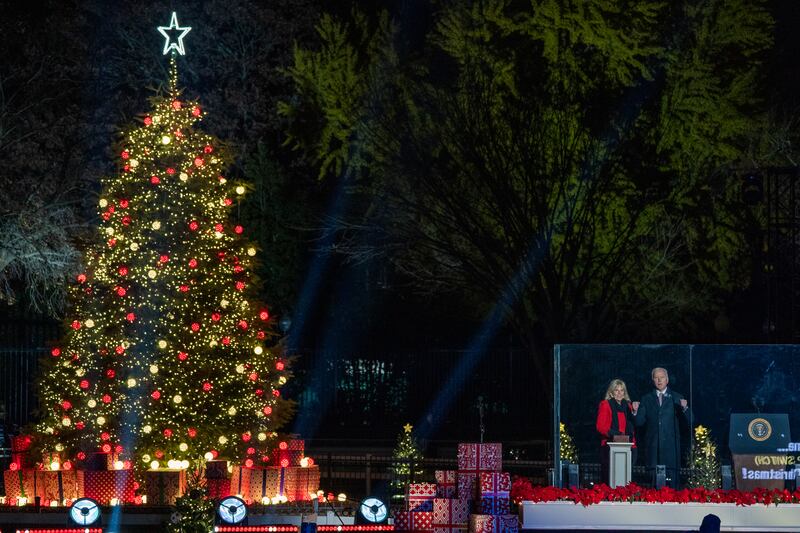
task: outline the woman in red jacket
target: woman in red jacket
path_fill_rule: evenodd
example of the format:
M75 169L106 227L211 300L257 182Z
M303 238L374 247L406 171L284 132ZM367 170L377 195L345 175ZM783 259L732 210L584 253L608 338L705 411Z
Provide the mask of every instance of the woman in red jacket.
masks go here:
M624 435L628 437L628 441L633 443L632 450L632 465L636 464L637 452L633 416L630 399L624 382L619 379L614 379L610 383L606 392L605 399L600 402L596 422L596 429L601 436L600 450L601 468L601 479L603 483L607 483L609 478L609 449L606 442L615 438L613 437Z

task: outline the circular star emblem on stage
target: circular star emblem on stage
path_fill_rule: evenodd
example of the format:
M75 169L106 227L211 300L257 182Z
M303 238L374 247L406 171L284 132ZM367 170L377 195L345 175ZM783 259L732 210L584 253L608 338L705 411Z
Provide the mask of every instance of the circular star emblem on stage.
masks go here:
M754 418L748 426L748 435L754 440L758 442L762 442L766 440L771 436L772 430L771 424L765 418Z
M176 12L172 12L170 24L168 27L160 26L157 29L166 39L163 51L163 54L167 54L172 50L177 51L178 54L185 55L185 51L183 42L183 38L191 31L191 27L180 27L177 20L177 16Z

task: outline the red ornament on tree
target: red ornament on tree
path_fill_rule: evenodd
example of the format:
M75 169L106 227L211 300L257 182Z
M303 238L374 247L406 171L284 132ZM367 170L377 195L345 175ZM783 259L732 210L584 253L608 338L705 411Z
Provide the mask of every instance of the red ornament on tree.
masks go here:
M79 321L75 320L71 323L71 327L75 330L79 330L81 327L81 325Z
M103 403L109 404L112 400L111 396L107 394L104 394L102 398Z
M129 201L126 199L121 199L119 202L120 207L123 208L128 208L129 204Z
M184 361L188 358L188 354L184 352L179 352L177 357L180 361Z
M160 179L158 176L154 175L150 178L151 185L152 184L156 185L160 183Z
M189 223L189 229L192 231L196 231L199 227L199 226L198 222L194 220Z
M196 117L199 117L201 114L201 110L199 106L194 106L191 111L192 115Z
M146 116L143 121L146 126L148 126L152 124L152 119L150 116Z
M77 276L77 280L79 283L83 283L85 282L87 278L86 274L85 274L82 273Z
M187 433L190 438L195 438L197 434L197 430L195 428L191 427L187 430Z
M285 366L284 362L280 361L277 361L276 364L276 370L280 371L284 370Z
M188 265L191 268L196 268L198 265L198 261L195 259L193 258L189 260Z
M60 348L56 347L51 350L51 355L55 357L56 357L60 356L61 352Z
M163 434L165 438L171 438L171 437L173 433L171 429L169 428L167 428L163 430Z
M135 318L135 314L133 312L129 312L128 314L127 312L126 319L130 322L134 322L136 317Z
M242 234L243 232L243 226L239 225L236 225L234 228L234 232L237 234Z
M151 393L151 398L155 400L159 400L161 396L161 394L159 390L156 390Z
M209 382L204 382L202 386L202 390L206 392L207 392L211 391L212 387L212 384Z
M259 313L259 318L264 321L267 321L269 318L269 314L267 310L266 309L262 309Z
M178 110L181 109L182 105L182 103L178 100L174 100L171 105L174 110Z

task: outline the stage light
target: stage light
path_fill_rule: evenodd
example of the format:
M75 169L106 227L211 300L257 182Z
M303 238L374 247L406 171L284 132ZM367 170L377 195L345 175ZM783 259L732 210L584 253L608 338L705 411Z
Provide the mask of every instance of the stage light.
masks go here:
M99 506L97 502L90 498L80 498L74 502L69 511L69 516L73 523L83 526L89 526L99 521L101 515Z
M218 513L223 522L230 524L237 524L243 521L247 515L246 503L241 499L235 496L228 496L221 501L218 506Z
M358 513L356 520L357 524L363 523L378 524L386 522L389 515L389 509L383 501L375 497L368 497L359 504Z

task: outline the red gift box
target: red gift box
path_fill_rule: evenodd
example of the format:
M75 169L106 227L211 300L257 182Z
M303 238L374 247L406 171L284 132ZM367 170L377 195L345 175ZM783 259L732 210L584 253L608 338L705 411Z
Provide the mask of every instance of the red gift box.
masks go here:
M143 483L148 505L174 505L176 499L185 493L187 487L186 470L148 470L143 473L142 478Z
M457 471L451 470L436 470L435 475L437 487L437 498L453 498L457 497Z
M472 500L476 499L478 492L477 474L474 472L457 471L457 497L461 499Z
M407 490L407 496L408 510L414 512L424 512L433 510L433 501L437 494L436 484L432 483L410 483Z
M16 463L18 468L22 469L25 468L32 468L35 466L30 454L27 452L22 452L18 453L12 453L11 456L12 460L11 461L12 463Z
M509 495L511 488L511 484L510 475L505 472L481 472L479 476L480 513L485 514L489 514L504 515L510 513L510 504Z
M394 526L395 530L404 531L432 531L433 527L433 512L422 512L400 511L395 515L394 522Z
M234 466L233 468L230 486L230 491L232 495L238 495L244 497L249 493L250 482L253 469L241 466Z
M205 476L207 480L214 479L228 479L228 463L224 460L213 460L205 462Z
M287 444L288 444L288 450L293 451L299 451L303 452L305 447L305 441L301 439L290 439Z
M102 504L109 505L112 498L116 498L122 503L134 502L134 478L131 470L114 470L112 471L84 471L84 497L91 498Z
M469 520L469 501L462 499L451 499L435 498L433 501L433 529L434 533L454 533L458 531L467 529Z
M21 453L25 452L29 450L32 444L33 438L29 435L20 435L16 436L10 436L11 445L11 449L12 453Z
M318 465L314 465L310 467L291 467L284 470L287 475L284 484L284 493L289 501L307 501L312 499L311 493L316 494L319 488L320 478L320 471Z
M280 474L279 469L268 467L261 467L257 468L252 468L250 474L250 481L245 495L255 502L261 502L263 497L271 498L277 495L279 490Z
M227 479L206 479L206 486L209 497L213 499L221 499L231 495L231 480Z
M474 514L470 516L469 527L469 533L518 533L519 529L519 521L517 516L508 514L499 515Z
M76 470L60 470L54 471L46 470L36 471L37 481L37 488L38 494L46 505L51 501L57 501L60 505L65 499L74 500L84 496L84 472Z
M459 472L473 472L477 474L483 471L500 471L502 467L502 443L460 443L458 446L458 468Z
M39 495L38 480L35 469L19 469L15 470L8 470L4 471L4 480L6 498L15 500L21 497L27 498L29 503L33 503L35 496Z

